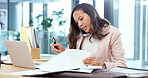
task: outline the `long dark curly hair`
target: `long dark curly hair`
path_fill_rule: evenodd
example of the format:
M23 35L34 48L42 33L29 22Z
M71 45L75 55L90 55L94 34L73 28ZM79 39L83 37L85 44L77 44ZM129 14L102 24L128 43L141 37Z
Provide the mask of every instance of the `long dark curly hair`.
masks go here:
M109 21L108 23L105 19L101 19L96 10L92 5L85 3L83 3L81 4L76 5L76 6L73 10L71 14L71 15L70 30L69 28L70 33L68 35L68 44L70 49L76 49L76 45L77 41L80 37L80 31L78 26L73 17L73 13L76 11L81 10L85 13L86 13L90 16L91 28L92 33L90 34L92 34L90 38L92 38L92 37L97 39L101 39L108 34L103 34L101 31L105 24L109 25Z

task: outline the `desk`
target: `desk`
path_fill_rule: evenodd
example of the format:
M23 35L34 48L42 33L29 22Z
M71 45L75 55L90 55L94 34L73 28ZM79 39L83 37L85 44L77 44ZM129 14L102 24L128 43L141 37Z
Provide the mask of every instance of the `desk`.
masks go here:
M0 70L0 78L46 78L44 77L24 77L20 76L8 75L7 75L3 73L7 73L16 72L23 71L32 70L30 69L19 67L17 67L12 65L8 65L2 64ZM53 78L51 77L45 77L48 78Z
M2 64L0 70L0 78L20 78L22 76L12 76L6 75L3 73L8 73L22 71L26 71L31 69L22 68L16 67L12 65L8 65Z
M94 71L94 72L90 74L82 73L67 72L57 73L47 74L34 77L31 77L32 78L126 78L126 76L124 74L112 72L106 71ZM0 78L27 78L25 77L19 76L7 75L3 73L6 73L16 72L23 71L31 70L33 69L21 68L23 67L18 67L11 65L2 64L0 70ZM39 60L37 59L34 61L38 62L39 61L43 61L44 63L44 60ZM148 78L148 73L147 73L143 75L147 75ZM42 59L46 59L44 58L46 57L42 58ZM48 59L50 59L49 56ZM30 77L26 77L28 78L30 78ZM128 78L130 78L129 76ZM134 76L133 78L135 78ZM137 76L136 78L138 78Z
M89 74L85 73L79 73L69 72L55 73L49 74L41 75L34 77L25 77L19 76L7 75L3 73L7 73L16 72L23 71L32 70L30 69L19 67L17 67L12 65L8 65L2 64L0 70L0 78L139 78L137 77L126 77L124 74L111 72L107 71L97 71L99 70L92 72L94 73ZM148 73L144 74L147 75L148 78Z
M99 78L100 76L100 78L104 77L108 78L111 77L111 78L115 77L119 77L119 74L113 73L109 73L99 72L99 74L96 70L96 72L91 73L93 74L78 73L66 72L60 73L48 74L37 77L30 77L33 78L56 78L54 77L59 78L81 78L79 77L84 78L93 78L91 77L95 78ZM30 69L18 67L12 65L8 65L2 64L0 70L0 78L25 78L27 77L18 76L6 75L3 73L8 73L22 71L32 70ZM28 76L27 78L29 78Z
M113 73L105 72L101 71L103 72L98 71L94 71L94 72L90 74L84 73L75 73L65 72L61 73L57 74L59 73L51 75L54 77L58 77L59 78L59 77L66 78L126 78L128 77L123 74Z

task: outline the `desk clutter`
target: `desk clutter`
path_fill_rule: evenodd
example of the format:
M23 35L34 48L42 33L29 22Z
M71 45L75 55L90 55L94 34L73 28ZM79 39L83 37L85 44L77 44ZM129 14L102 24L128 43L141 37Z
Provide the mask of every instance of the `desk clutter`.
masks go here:
M3 72L7 70L1 70L4 69L5 67L8 68L9 66L11 67L15 69L17 68L22 70L19 71L7 72L3 74L11 76L22 76L29 77L27 76L36 77L49 77L64 78L129 78L127 77L131 78L148 77L148 70L140 69L131 68L123 67L118 67L111 69L102 69L102 68L98 66L94 66L86 67L82 62L83 59L90 56L91 54L81 50L69 49L65 51L55 56L54 56L44 63L38 66L38 69L30 69L26 70L28 68L23 68L24 69L23 71L21 67L11 66L13 65L2 65L0 72L2 71ZM73 58L77 56L80 56L76 58Z
M128 77L137 78L138 77L139 78L144 77L148 77L148 70L144 69L131 68L125 67L121 67L119 66L115 68L109 70L109 72L120 73L124 74Z
M102 67L100 66L87 66L82 62L86 57L90 57L91 55L91 53L86 51L74 49L68 49L63 52L57 55L50 59L46 62L38 66L37 65L37 70L25 71L21 72L7 73L10 75L35 75L51 73L63 72L67 71L71 72L92 73L92 71L96 69L100 69L101 71ZM76 57L78 58L75 58Z

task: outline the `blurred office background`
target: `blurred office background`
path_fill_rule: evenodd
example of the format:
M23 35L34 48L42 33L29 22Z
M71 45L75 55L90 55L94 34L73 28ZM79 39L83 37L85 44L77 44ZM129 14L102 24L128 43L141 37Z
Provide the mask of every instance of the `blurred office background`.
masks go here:
M40 46L41 51L41 54L54 54L51 50L50 43L52 43L52 37L56 38L58 43L61 43L66 49L68 45L67 40L67 36L69 32L70 22L70 17L72 9L78 4L81 3L88 3L94 6L97 10L101 18L107 18L112 24L112 25L116 27L121 31L122 35L122 40L125 51L125 57L127 60L128 66L131 67L145 68L146 70L148 67L148 0L0 0L0 51L3 55L7 55L7 50L3 41L4 40L14 40L18 41L20 38L20 27L33 27L36 31L37 39Z

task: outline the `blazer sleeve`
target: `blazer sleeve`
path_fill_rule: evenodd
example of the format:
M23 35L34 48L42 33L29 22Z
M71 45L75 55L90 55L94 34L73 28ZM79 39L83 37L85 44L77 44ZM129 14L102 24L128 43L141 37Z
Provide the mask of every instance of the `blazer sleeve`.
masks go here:
M121 35L120 31L117 29L113 30L114 31L110 34L112 35L111 38L110 46L111 48L111 53L113 61L114 62L109 63L111 62L105 62L108 69L113 68L119 66L126 67L127 65L126 66L126 61L124 57L125 53L124 54L124 50L122 46Z

